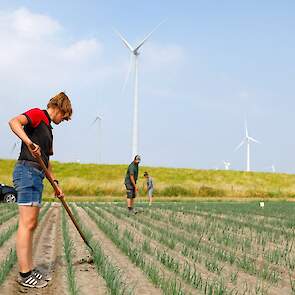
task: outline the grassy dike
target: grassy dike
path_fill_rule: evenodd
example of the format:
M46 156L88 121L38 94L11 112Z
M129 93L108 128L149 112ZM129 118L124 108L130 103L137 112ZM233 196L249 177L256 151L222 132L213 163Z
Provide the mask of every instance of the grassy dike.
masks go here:
M155 196L159 200L189 200L197 198L227 199L238 198L256 198L295 199L295 175L289 174L233 171L215 170L202 170L175 168L157 168L140 166L139 184L140 190L139 195L145 196L143 189L145 182L142 172L147 171L153 176L155 184ZM70 163L62 163L54 161L53 166L56 178L58 178L66 196L70 196L68 200L106 201L111 200L122 200L125 195L124 178L127 167L127 165L102 165ZM12 184L12 173L15 162L14 160L0 160L0 183ZM52 195L52 190L49 183L45 181L44 195L49 201Z

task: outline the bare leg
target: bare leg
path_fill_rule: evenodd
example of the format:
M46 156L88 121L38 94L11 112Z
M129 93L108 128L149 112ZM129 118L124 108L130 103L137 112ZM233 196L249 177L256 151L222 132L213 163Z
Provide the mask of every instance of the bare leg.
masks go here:
M128 198L127 199L127 206L128 208L132 207L132 199Z
M37 226L38 216L40 209L39 207L35 207L19 205L19 223L17 235L16 240L16 248L18 260L19 270L21 272L27 272L33 269L32 248L33 235L34 231Z

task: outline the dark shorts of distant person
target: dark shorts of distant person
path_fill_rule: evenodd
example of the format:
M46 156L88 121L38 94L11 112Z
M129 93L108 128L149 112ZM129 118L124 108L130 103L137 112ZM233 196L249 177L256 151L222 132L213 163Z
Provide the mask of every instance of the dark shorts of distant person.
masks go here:
M128 199L132 199L136 197L136 193L135 189L132 185L126 184L125 183L127 197Z
M154 189L153 188L149 188L151 189L148 189L147 193L149 197L153 197L153 193Z

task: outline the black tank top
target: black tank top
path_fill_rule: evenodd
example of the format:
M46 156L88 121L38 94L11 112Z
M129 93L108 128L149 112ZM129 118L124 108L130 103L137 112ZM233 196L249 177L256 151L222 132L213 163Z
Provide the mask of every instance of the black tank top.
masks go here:
M47 111L38 109L39 108L35 108L23 113L28 119L28 124L24 126L24 130L27 135L32 141L40 146L41 150L41 156L46 166L48 167L49 160L49 156L53 155L53 136L52 131L51 120ZM18 159L21 160L37 161L32 155L29 150L27 146L22 142L20 155Z

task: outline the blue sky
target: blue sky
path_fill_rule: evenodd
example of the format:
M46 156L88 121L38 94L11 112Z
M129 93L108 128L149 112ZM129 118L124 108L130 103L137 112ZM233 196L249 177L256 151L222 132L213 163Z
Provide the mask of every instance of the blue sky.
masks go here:
M295 161L293 127L295 62L294 55L295 1L289 1L74 1L0 1L0 77L1 81L0 102L0 158L15 158L18 151L10 152L16 138L8 130L7 122L11 117L35 106L44 107L51 96L64 89L72 99L74 107L74 116L71 122L55 128L55 160L66 161L97 162L99 151L103 163L127 163L131 161L132 89L132 78L123 93L122 88L128 67L129 53L112 30L114 26L133 44L139 41L163 19L167 19L143 47L139 63L140 135L140 150L144 165L209 169L223 168L222 160L231 161L231 169L245 170L246 148L233 152L244 136L244 120L247 116L250 135L259 140L261 144L251 146L251 168L256 171L269 171L273 163L277 171L293 173ZM98 125L90 125L98 113L103 116L101 140L98 144Z

